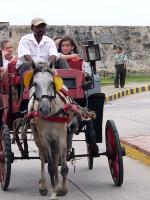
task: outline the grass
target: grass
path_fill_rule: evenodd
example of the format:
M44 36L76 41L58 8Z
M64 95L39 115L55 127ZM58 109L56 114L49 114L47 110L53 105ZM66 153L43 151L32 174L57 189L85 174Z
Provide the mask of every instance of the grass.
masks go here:
M126 78L126 82L130 83L135 82L139 83L142 82L150 82L150 76L136 75L135 76L133 75L131 76L127 76ZM112 85L114 82L115 77L104 77L106 78L101 78L101 84L104 85Z

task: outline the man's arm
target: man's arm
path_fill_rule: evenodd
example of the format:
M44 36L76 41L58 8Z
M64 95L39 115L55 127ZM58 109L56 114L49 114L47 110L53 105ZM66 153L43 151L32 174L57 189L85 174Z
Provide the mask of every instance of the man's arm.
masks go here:
M33 60L31 56L29 55L24 55L25 61L32 62L33 62Z
M24 57L25 61L27 61L32 62L33 60L30 54L30 50L28 44L28 40L26 38L22 37L19 43L18 48L18 57L19 59L23 57Z
M51 40L50 43L49 56L50 54L49 59L50 63L52 63L56 62L56 61L59 57L57 49L55 44L53 40Z
M49 58L50 63L52 63L56 62L57 58L57 56L53 55L52 54Z

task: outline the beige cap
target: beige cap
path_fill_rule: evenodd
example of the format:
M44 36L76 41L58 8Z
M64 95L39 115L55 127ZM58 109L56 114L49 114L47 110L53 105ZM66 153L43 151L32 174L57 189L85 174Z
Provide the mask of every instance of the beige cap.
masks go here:
M40 18L35 18L31 21L31 25L38 26L40 24L46 24L46 21L44 19Z

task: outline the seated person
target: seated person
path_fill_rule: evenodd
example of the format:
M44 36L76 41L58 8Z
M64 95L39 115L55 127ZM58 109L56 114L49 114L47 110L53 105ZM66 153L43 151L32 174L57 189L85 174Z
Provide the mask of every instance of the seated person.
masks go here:
M59 43L59 51L60 49L59 57L68 61L71 60L81 59L80 58L80 56L78 54L77 46L73 39L71 37L67 36L66 36L62 38ZM85 74L85 76L91 76L91 69L89 65L87 65L89 64L83 61L82 68Z
M19 43L18 50L18 57L17 68L21 77L23 76L23 74L25 71L30 69L30 67L29 63L36 62L48 62L52 63L56 61L58 57L58 53L54 42L52 39L45 35L46 33L47 24L46 23L44 19L40 18L36 18L31 21L31 27L32 33L27 34L22 37ZM28 62L28 64L25 63Z
M59 44L62 38L63 37L58 37L54 38L54 40L58 53L60 53Z
M59 55L59 59L56 61L55 65L55 69L69 69L70 67L67 61L65 60L67 59L65 59L60 56ZM54 38L54 40L58 53L62 52L61 51L59 48L59 44L62 38L60 37L56 37L58 38Z
M62 63L57 62L59 57L56 46L53 40L44 34L46 34L46 32L47 24L44 19L40 18L36 18L31 21L31 27L32 33L27 34L21 38L18 48L18 57L17 68L21 77L23 76L23 74L25 71L30 69L30 67L29 63L34 62L46 62L55 63L56 61L56 68L66 67L62 65ZM29 62L27 65L26 62ZM61 64L61 65L62 66L58 65Z
M80 58L77 51L77 46L72 38L68 36L66 36L62 38L59 43L60 54L59 57L64 59L67 60L73 59Z
M16 61L16 59L14 55L13 54L13 47L12 43L8 40L3 40L1 43L1 61L0 72L5 73L7 70L8 64L11 63L15 63Z

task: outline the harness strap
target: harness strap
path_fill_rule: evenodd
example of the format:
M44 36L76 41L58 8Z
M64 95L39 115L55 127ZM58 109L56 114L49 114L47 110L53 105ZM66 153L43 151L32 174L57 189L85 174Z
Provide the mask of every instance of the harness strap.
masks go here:
M40 117L40 118L45 120L48 121L52 122L56 122L60 123L69 122L69 117L54 116L49 116L51 117L47 116L43 116L39 114L41 113L34 111L29 114L25 116L27 117L25 118L32 119L36 117Z
M68 124L69 120L69 117L67 113L68 110L70 110L80 115L82 114L80 112L77 105L73 104L66 104L65 103L64 108L61 109L56 113L52 116L47 116L39 115L41 114L37 111L32 111L30 114L26 115L27 120L28 119L32 119L36 117L40 117L42 119L47 120L45 121L56 122L62 123L67 122ZM62 114L62 113L67 115L66 117L62 116L57 116L61 114Z

